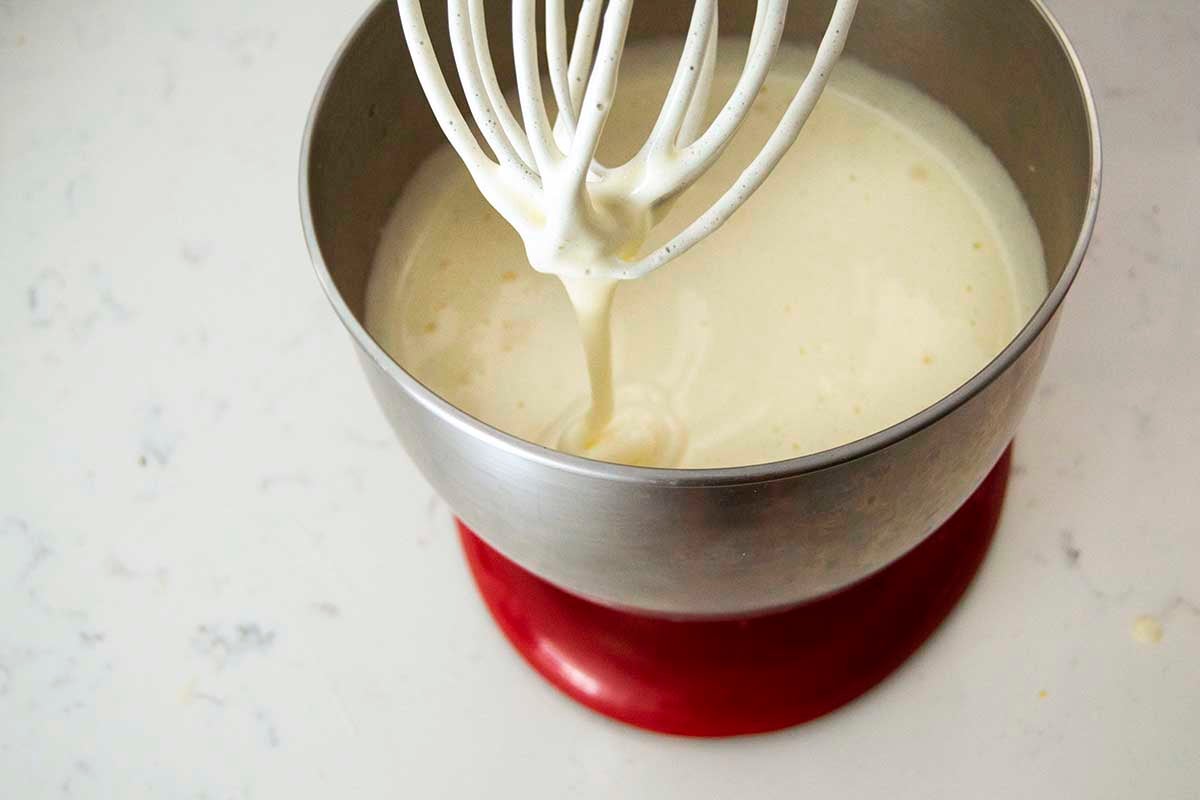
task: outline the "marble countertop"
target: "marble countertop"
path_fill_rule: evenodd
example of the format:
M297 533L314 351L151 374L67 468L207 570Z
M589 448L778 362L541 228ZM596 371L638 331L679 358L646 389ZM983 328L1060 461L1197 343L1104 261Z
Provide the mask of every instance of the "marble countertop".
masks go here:
M771 736L699 742L647 734L601 719L561 696L525 667L491 623L467 578L447 512L394 441L363 382L349 342L315 283L299 229L295 181L301 128L318 78L363 2L0 1L0 797L15 798L589 797L1194 798L1200 795L1200 424L1200 89L1200 5L1189 0L1053 1L1092 75L1106 138L1105 192L1094 247L1069 300L1051 362L1018 439L1017 463L1001 531L981 574L956 614L910 662L865 698L818 722Z

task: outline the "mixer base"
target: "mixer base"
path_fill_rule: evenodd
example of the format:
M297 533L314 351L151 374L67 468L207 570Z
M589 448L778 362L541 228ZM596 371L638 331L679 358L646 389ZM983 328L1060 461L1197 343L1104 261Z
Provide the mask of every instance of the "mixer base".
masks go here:
M459 522L461 538L470 569L490 612L519 653L552 684L584 705L617 720L656 732L707 737L767 732L799 724L832 711L869 690L905 661L931 634L953 608L980 567L999 519L1012 459L1007 451L986 479L954 516L917 548L882 571L834 595L784 611L750 618L718 621L675 621L619 611L578 598L540 579L493 550Z

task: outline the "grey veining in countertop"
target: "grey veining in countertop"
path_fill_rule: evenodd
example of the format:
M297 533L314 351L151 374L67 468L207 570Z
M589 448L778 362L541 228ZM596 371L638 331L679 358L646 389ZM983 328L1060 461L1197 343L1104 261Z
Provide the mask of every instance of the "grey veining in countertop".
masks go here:
M1017 461L1001 533L979 579L947 625L886 684L835 715L777 736L706 743L650 736L601 720L559 696L519 662L487 619L461 566L448 515L399 448L371 402L344 335L312 278L298 227L295 172L300 133L315 84L361 3L0 0L0 798L172 798L584 796L591 797L793 796L1191 798L1200 790L1200 517L1196 510L1200 464L1200 5L1189 0L1050 3L1075 41L1095 86L1106 144L1105 194L1093 249L1069 301L1052 360L1018 440Z

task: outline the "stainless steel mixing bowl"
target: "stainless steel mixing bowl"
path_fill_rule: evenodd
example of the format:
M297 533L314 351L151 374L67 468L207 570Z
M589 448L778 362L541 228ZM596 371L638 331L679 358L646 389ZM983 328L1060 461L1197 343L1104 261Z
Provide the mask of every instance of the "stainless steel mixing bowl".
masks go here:
M870 437L818 454L758 466L697 470L648 469L600 463L542 448L493 429L443 401L392 360L363 327L364 289L381 228L406 181L424 157L443 141L410 65L393 0L380 0L348 37L320 85L304 136L300 186L304 230L320 282L352 337L377 400L414 462L460 517L492 546L521 565L571 592L611 605L671 616L740 615L786 607L838 590L888 565L923 541L968 498L1011 440L1042 368L1056 328L1059 307L1080 266L1096 216L1100 181L1100 146L1094 105L1080 65L1060 27L1037 0L862 0L846 52L879 69L908 80L955 111L991 147L1020 187L1040 231L1052 289L1037 313L1004 351L960 389L915 416ZM685 32L692 0L661 0L636 6L630 38ZM832 9L832 0L792 2L786 36L798 41L816 42ZM724 3L719 27L723 33L749 32L754 3ZM450 53L445 38L445 4L430 2L425 9L431 32ZM503 75L511 58L506 30L495 31L491 48Z

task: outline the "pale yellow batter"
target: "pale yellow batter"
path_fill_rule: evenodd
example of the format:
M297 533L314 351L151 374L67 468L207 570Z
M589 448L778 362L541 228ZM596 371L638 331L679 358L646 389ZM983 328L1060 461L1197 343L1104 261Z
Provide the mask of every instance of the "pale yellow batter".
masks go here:
M603 441L572 443L590 457L662 466L711 467L767 462L819 451L875 433L937 401L976 373L1009 342L1046 293L1045 267L1034 224L1011 180L987 148L950 112L907 85L844 60L797 142L764 186L723 228L672 264L643 278L618 284L612 311L616 417ZM497 428L549 447L571 442L568 429L588 408L589 385L578 325L560 280L529 269L520 238L481 197L457 158L448 148L428 160L406 189L382 238L367 293L367 325L372 334L401 365L451 403ZM717 167L684 195L649 245L663 240L711 203L758 150L802 79L812 53L785 48L752 113ZM630 46L624 57L617 105L605 132L600 158L612 162L632 154L655 118L674 67L679 42ZM742 66L734 44L723 43L713 97L727 95Z

